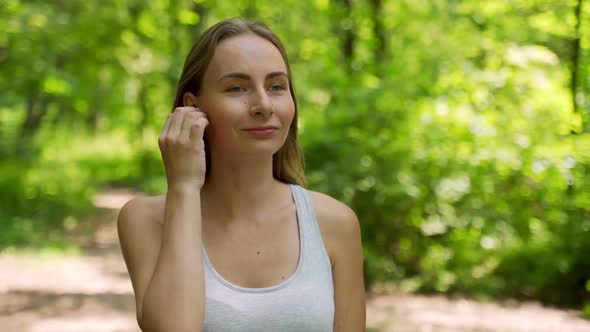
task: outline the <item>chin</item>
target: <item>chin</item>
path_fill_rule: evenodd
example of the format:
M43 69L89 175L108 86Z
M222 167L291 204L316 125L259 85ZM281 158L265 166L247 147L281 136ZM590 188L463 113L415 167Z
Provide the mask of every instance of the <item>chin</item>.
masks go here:
M250 146L242 150L243 151L247 154L251 156L254 155L261 157L267 156L271 157L276 153L279 151L282 146L283 145L273 144L259 144L261 145L254 146Z
M248 149L250 155L269 156L271 157L280 150L280 147L267 147L269 148L252 149Z

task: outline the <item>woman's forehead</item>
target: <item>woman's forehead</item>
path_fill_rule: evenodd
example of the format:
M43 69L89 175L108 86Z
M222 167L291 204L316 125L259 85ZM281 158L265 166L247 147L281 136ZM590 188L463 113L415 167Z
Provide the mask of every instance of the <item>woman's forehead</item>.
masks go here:
M278 48L271 42L263 38L253 34L247 34L226 39L219 43L209 64L207 71L211 74L211 78L215 80L230 72L246 73L251 76L266 75L271 72L276 72L280 71L287 72L286 65Z

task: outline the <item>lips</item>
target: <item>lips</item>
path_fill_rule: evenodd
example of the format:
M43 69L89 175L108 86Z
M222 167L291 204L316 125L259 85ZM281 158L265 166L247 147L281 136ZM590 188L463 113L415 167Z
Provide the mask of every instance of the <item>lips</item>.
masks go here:
M265 139L274 137L278 131L278 127L277 127L269 125L267 126L262 126L245 129L243 130L253 137L257 138L258 139Z
M246 130L265 130L274 129L278 129L278 127L270 125L266 125L268 126L264 126L256 127L243 129Z

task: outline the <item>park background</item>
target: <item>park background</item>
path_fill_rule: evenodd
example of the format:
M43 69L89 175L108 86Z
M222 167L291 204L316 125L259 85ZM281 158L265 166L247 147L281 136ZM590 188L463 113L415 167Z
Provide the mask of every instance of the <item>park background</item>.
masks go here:
M0 2L0 256L25 250L64 253L80 251L80 245L69 240L72 233L88 227L100 212L92 199L104 191L127 187L146 194L162 194L167 186L156 139L172 106L175 88L186 54L200 32L221 19L239 16L262 20L283 39L290 59L300 116L300 136L310 189L330 194L352 207L361 221L367 289L464 297L481 300L516 299L576 310L588 318L590 314L590 2L581 0L487 0L324 0L302 1L113 0L103 1L61 0L37 1L7 0Z

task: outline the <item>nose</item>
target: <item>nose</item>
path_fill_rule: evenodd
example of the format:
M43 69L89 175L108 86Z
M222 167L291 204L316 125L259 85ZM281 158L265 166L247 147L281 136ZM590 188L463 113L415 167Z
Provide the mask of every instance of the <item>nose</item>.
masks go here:
M257 92L252 95L251 105L250 112L251 116L262 115L266 117L270 116L273 112L273 104L270 97L264 89L258 89Z

